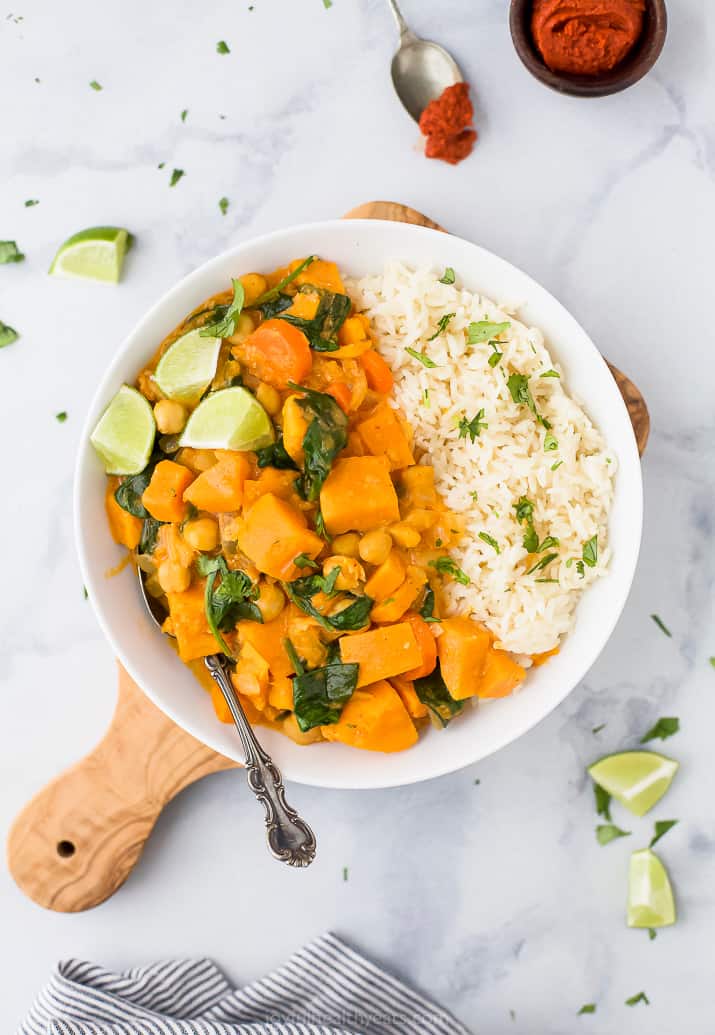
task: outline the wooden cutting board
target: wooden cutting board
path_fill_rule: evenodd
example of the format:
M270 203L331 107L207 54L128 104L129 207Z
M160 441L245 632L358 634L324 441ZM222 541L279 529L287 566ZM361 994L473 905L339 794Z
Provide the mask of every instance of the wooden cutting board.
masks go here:
M10 829L7 845L8 868L20 889L40 906L62 912L77 912L96 906L113 894L131 873L164 806L183 789L203 776L237 766L233 761L221 756L188 734L151 703L120 665L118 703L108 731L93 751L48 784L23 809ZM641 455L647 442L649 427L648 409L637 387L616 368L611 367L628 407ZM345 218L373 218L394 220L443 229L413 209L391 202L372 202L352 210Z

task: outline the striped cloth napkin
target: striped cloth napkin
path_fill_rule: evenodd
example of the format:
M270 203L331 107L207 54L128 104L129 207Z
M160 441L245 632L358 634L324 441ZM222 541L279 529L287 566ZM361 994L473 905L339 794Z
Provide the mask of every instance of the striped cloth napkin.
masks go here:
M235 991L210 960L168 961L115 974L91 963L73 960L61 963L17 1035L366 1035L469 1035L468 1031L449 1014L360 955L332 934L326 934L296 953L284 965L267 976Z

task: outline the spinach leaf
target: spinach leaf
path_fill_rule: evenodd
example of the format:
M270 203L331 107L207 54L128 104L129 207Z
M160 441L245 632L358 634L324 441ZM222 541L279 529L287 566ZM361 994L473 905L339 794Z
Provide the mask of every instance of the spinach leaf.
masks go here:
M325 291L321 295L320 301L315 316L311 319L305 318L283 313L280 318L301 329L308 339L311 348L317 352L327 352L336 351L339 347L336 337L338 331L349 314L351 306L351 299L346 295Z
M240 619L247 619L262 623L263 619L260 610L254 602L259 595L259 590L244 571L230 571L223 556L211 557L201 555L197 558L196 567L200 574L206 576L204 603L207 622L222 652L229 658L235 659L220 632L232 630ZM221 575L221 581L216 588L216 576Z
M441 620L434 616L435 596L434 590L428 584L425 589L422 603L419 612L420 616L427 622L438 622Z
M265 321L274 318L292 305L293 301L292 296L281 293L274 298L270 299L257 307L260 311Z
M0 264L15 263L23 261L25 257L18 248L15 241L0 241Z
M342 610L332 615L328 619L331 626L335 629L343 631L361 629L368 623L370 613L374 603L373 599L364 595L355 598L351 604Z
M293 686L294 712L299 727L303 733L317 726L337 723L344 705L352 695L356 687L359 667L356 663L345 664L338 662L323 667L295 675L292 680Z
M276 285L272 288L268 290L254 302L252 308L261 308L264 304L280 295L284 288L290 284L298 275L318 258L316 255L310 255Z
M303 440L304 462L303 474L298 481L298 489L303 498L309 501L315 501L318 497L323 484L329 474L334 460L347 443L347 417L332 396L289 383L289 387L297 389L303 396L296 401L310 422Z
M451 697L441 674L439 661L431 675L414 680L414 688L420 700L436 717L444 728L450 721L464 709L464 701L458 701Z
M279 433L275 442L270 445L256 451L258 468L264 468L270 466L278 469L293 470L298 470L297 465L287 453L284 446L282 433Z
M361 629L366 625L374 602L371 597L346 594L352 601L347 607L335 614L328 616L322 614L312 602L312 597L321 592L329 596L335 595L335 582L341 570L336 566L327 577L317 574L301 577L291 582L281 583L289 599L306 614L312 617L325 629L329 631L339 630L343 631Z
M212 337L227 338L234 334L236 322L244 305L245 293L243 286L240 280L232 278L233 290L233 299L230 305L225 307L217 307L215 314L215 321L206 324L201 328L199 335L205 337Z
M163 523L152 517L144 518L143 526L139 546L139 553L144 554L152 554L156 546L159 529Z
M119 506L129 513L136 517L147 519L151 519L151 514L147 511L142 502L142 494L149 484L157 461L150 461L146 468L140 473L127 478L115 490L114 497Z

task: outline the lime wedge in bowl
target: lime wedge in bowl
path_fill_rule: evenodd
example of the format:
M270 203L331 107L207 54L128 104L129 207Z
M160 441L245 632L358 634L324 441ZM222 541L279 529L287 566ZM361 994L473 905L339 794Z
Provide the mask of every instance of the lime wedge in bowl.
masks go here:
M251 450L263 448L273 442L275 435L271 421L266 411L251 393L243 387L231 387L213 392L204 399L191 414L180 441L180 446L201 449Z
M67 277L93 279L108 283L117 283L120 279L124 258L132 239L130 234L126 229L115 227L96 227L84 230L72 236L61 245L49 269L49 274Z
M202 336L199 328L188 332L174 342L161 357L156 368L153 379L164 395L170 399L192 404L198 401L215 376L221 344L221 339L217 337Z
M90 439L108 474L131 475L141 472L146 466L152 452L156 431L156 426L152 409L149 403L138 390L123 384L103 414L91 435Z
M672 889L666 868L658 857L649 848L632 853L630 861L627 912L627 923L629 927L642 928L652 928L670 925L676 922L676 913Z
M676 761L654 752L642 751L631 751L606 756L589 767L588 771L594 781L637 816L643 816L659 801L668 789L679 766Z

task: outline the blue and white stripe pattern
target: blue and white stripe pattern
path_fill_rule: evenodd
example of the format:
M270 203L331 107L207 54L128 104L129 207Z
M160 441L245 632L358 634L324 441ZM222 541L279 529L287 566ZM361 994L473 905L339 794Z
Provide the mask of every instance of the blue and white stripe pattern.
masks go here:
M43 990L18 1035L470 1035L451 1015L370 962L332 934L326 934L299 951L275 972L238 990L232 990L216 966L209 960L168 961L115 974L95 964L74 960L61 963L47 987Z

